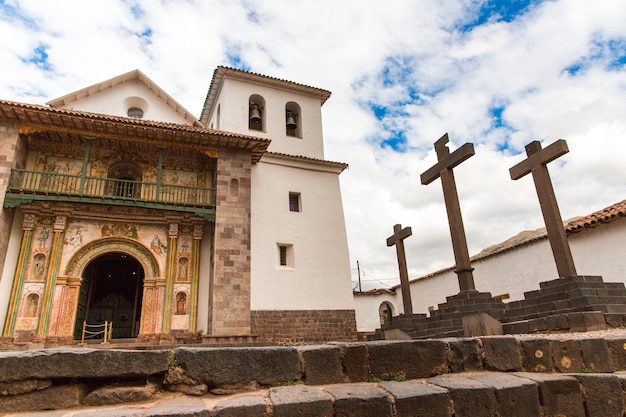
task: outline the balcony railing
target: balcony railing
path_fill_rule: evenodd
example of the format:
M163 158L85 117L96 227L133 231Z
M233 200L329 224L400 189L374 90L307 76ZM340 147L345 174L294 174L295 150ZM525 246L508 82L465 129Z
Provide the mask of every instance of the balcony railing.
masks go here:
M159 204L169 206L175 206L205 208L215 208L215 189L207 188L153 183L109 178L89 177L56 173L13 169L11 176L7 193L67 197L69 201L78 198L98 199L116 202L138 202Z

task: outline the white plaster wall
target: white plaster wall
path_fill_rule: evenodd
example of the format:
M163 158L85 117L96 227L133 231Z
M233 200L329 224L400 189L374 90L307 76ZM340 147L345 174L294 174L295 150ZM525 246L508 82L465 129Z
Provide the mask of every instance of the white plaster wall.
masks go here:
M380 320L379 311L380 305L384 302L388 302L392 308L392 315L395 316L401 312L402 306L402 301L395 295L386 293L378 295L362 294L355 294L354 298L356 322L357 322L357 331L362 332L369 332L381 327L380 326Z
M2 277L0 280L0 336L4 327L10 299L21 243L23 233L22 228L23 216L21 210L17 209L15 213L11 230L9 240L4 267L2 271Z
M271 164L263 161L252 167L251 265L251 309L258 310L354 309L354 303L352 295L348 248L339 183L337 173L316 171ZM279 266L277 243L293 244L295 268ZM289 192L301 192L301 212L289 212Z
M189 125L193 124L175 111L160 98L143 83L138 80L133 80L117 85L112 88L108 88L94 95L84 97L78 100L70 103L62 108L70 108L75 110L91 112L117 116L128 117L127 112L130 107L140 107L144 112L143 119L164 122ZM145 104L139 100L137 98L145 100Z
M523 299L525 292L539 289L539 283L556 279L558 275L548 239L542 239L526 245L492 256L471 262L477 291L488 292L495 296L508 293L510 297L506 302ZM601 275L605 282L622 282L626 284L626 263L624 253L626 246L626 219L621 218L617 220L572 234L568 238L578 275ZM451 268L411 283L411 293L414 313L427 313L429 306L435 306L446 301L446 296L457 294L459 290L457 278ZM388 295L373 295L365 296L355 295L357 325L358 331L373 331L378 327L371 327L378 315L378 308L383 301L388 301ZM403 311L401 289L397 288L393 301L398 313Z
M231 132L271 139L268 151L324 159L321 113L321 103L319 99L293 92L227 78L224 81L214 112L211 116L209 126ZM256 94L261 96L265 99L264 120L265 124L264 131L249 129L249 97ZM302 132L302 138L287 136L285 128L285 105L291 101L298 103L301 109L301 113L298 122L301 126ZM221 119L218 124L217 115L219 105Z

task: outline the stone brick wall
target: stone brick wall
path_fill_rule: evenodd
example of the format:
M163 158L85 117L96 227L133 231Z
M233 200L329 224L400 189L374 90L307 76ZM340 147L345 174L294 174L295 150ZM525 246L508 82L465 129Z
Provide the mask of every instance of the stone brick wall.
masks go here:
M219 150L216 174L216 195L217 201L215 227L214 263L211 285L209 323L209 335L237 335L250 334L250 269L251 169L251 157L249 151L238 151L224 148Z
M356 322L354 310L259 310L251 312L252 334L258 335L258 341L286 345L332 341L353 341L357 340Z

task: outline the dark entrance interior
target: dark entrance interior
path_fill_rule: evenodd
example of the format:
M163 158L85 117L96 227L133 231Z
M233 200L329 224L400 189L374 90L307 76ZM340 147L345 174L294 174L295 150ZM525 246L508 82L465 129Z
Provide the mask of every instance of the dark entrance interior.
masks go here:
M90 262L84 271L79 298L74 338L80 340L84 321L89 325L98 325L112 322L112 338L135 338L139 332L139 328L143 290L144 271L140 263L130 255L123 253L110 253L101 256ZM93 337L97 340L102 340L102 335ZM98 328L89 328L93 331L98 331Z

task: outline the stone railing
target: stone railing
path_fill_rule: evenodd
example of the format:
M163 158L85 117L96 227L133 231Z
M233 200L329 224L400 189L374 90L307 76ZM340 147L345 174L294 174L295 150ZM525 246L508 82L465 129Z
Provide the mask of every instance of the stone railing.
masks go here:
M626 371L626 331L589 338L586 334L535 336L510 336L390 342L335 343L326 345L293 347L225 348L182 347L171 350L50 349L0 353L0 412L31 412L35 410L99 406L79 413L84 416L103 411L103 406L124 408L123 415L151 416L162 415L190 416L251 415L277 416L374 415L384 417L416 415L435 416L587 416L623 416L626 375L616 371ZM176 392L185 398L163 397L162 391Z

